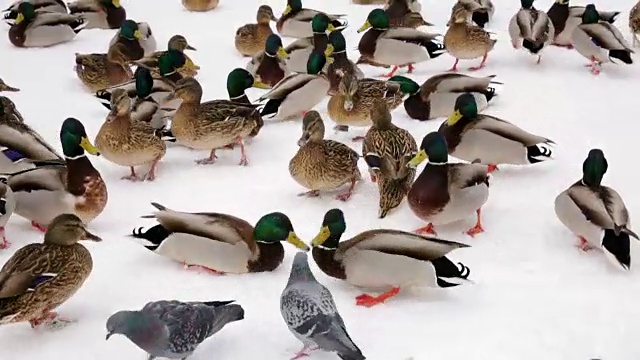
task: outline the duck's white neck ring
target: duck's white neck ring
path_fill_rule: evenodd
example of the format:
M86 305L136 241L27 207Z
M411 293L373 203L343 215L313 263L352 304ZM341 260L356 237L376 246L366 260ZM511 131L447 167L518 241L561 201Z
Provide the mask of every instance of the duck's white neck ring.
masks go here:
M330 251L334 251L337 249L333 248L330 248L323 245L316 245L318 246L314 246L316 247L323 250Z
M230 97L230 100L233 100L241 98L245 96L244 92L243 94L240 95L235 97Z
M339 54L344 53L346 52L346 48L345 50L338 51L334 51L333 54Z
M86 154L81 154L83 155L72 156L74 157L66 156L65 155L65 159L70 160L76 160L81 158L86 157Z
M276 56L275 54L273 55L265 52L265 56L267 56L273 58Z
M429 161L429 164L439 166L446 165L449 163L447 162L435 162Z

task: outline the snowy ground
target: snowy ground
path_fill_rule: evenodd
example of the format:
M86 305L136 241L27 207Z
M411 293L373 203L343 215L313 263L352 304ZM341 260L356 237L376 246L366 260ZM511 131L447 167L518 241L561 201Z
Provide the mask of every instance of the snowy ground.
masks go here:
M469 265L475 285L446 290L414 291L372 309L355 307L353 298L360 292L319 272L313 263L318 279L332 290L352 337L370 360L439 359L585 359L628 360L640 358L640 312L637 305L640 284L638 272L622 273L607 263L602 253L577 251L574 238L557 220L552 207L555 196L581 176L581 163L591 147L602 147L611 167L604 181L622 194L633 217L640 216L640 205L634 197L635 171L633 122L637 120L639 66L605 65L600 76L591 76L578 52L557 48L547 49L540 65L525 53L512 50L506 31L508 21L519 7L519 1L497 1L492 29L500 39L480 75L495 74L504 85L487 113L509 120L532 132L549 137L558 143L556 161L529 168L504 168L493 177L490 199L483 211L486 233L472 239L462 234L474 221L441 228L439 236L468 243L473 247L452 253L451 258ZM294 249L288 245L284 264L272 273L223 277L183 270L182 266L155 255L126 237L134 227L154 225L151 221L138 218L152 211L151 200L179 210L228 212L253 222L271 210L288 213L299 236L309 241L318 231L325 211L338 206L345 212L348 225L347 237L372 228L414 229L423 225L404 204L384 220L377 220L377 188L365 180L347 204L328 196L318 199L296 197L302 189L288 175L288 162L296 150L301 126L299 122L268 124L247 148L250 166L238 167L238 152L223 151L216 165L196 166L193 160L206 154L173 146L158 168L158 179L152 183L131 183L119 180L128 170L92 156L91 160L107 182L110 202L102 215L89 226L106 241L87 244L94 256L94 270L82 289L59 309L62 315L79 319L79 323L57 332L34 332L26 323L0 328L0 358L17 360L46 359L143 359L145 354L122 336L105 341L105 319L116 310L141 308L147 301L161 299L204 300L236 299L246 309L246 320L230 325L195 352L193 359L262 360L288 359L301 345L288 331L279 314L279 295L286 282ZM93 139L106 115L105 109L85 90L73 71L74 53L105 52L113 31L95 30L82 32L75 41L48 49L16 49L6 40L0 42L0 77L23 92L10 94L29 123L57 147L60 122L71 116L81 119ZM151 23L160 47L174 34L183 34L199 51L189 55L202 67L198 80L204 85L204 99L226 98L226 73L247 63L232 47L236 27L254 21L259 0L223 1L216 11L200 14L186 12L177 0L123 1L130 18ZM350 28L345 31L352 59L357 57L357 30L372 7L351 5L348 0L306 0L304 6L349 15ZM6 229L15 246L0 254L3 263L16 249L43 237L16 215ZM452 0L423 0L423 17L438 25L430 31L444 32ZM396 125L409 129L418 140L439 126L440 120L421 123L408 118L401 107L393 113ZM419 82L450 67L454 59L447 55L420 65L411 77ZM634 1L601 1L600 8L623 11L616 24L630 40L626 17ZM349 142L349 135L328 133L329 138L345 141L359 151L360 145ZM286 0L268 1L278 16ZM311 359L335 359L333 354L314 353ZM378 76L382 70L364 67L368 76ZM538 8L547 9L553 1L537 1ZM260 90L249 92L250 99L258 98ZM326 114L325 103L316 108ZM464 69L477 63L463 62Z

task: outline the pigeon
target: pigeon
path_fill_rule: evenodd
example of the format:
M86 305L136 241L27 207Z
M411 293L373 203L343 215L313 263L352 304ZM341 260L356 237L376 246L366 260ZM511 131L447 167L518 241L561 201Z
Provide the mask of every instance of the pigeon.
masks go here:
M107 340L114 334L120 334L125 336L140 348L149 354L148 360L152 360L158 357L162 357L170 359L185 359L192 354L202 342L219 331L228 323L244 319L244 310L239 304L231 304L235 301L183 302L174 300L149 302L140 311L120 311L110 316L107 322Z
M354 343L348 334L343 320L338 311L332 295L328 289L317 281L309 267L307 255L303 252L299 252L295 255L288 283L281 295L280 309L283 317L290 331L303 343L303 347L291 360L298 359L308 355L306 351L321 350L335 353L343 360L362 360L366 359L362 352Z

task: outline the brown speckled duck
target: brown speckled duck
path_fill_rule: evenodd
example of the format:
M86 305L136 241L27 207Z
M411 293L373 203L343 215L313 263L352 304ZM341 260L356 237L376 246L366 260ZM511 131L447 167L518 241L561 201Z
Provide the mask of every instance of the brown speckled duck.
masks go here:
M405 21L408 19L406 15L412 14L416 14L421 17L420 13L421 9L421 5L419 0L388 0L384 6L384 10L388 17L390 21L390 25L393 27L399 27L405 25ZM414 27L412 26L406 26L409 27Z
M127 82L132 78L133 74L129 66L130 60L126 54L127 52L125 45L118 43L111 47L110 46L108 54L101 54L97 53L93 54L75 54L75 70L76 74L83 84L89 88L92 92L96 92L100 90Z
M194 64L190 57L183 52L186 50L196 51L197 49L190 45L185 37L181 35L174 35L169 40L167 46L167 50L163 51L158 51L137 61L136 64L143 66L151 70L153 76L162 76L159 67L159 60L162 55L177 52L181 53L184 60L180 59L177 63L181 64L177 71L184 77L195 77L200 69L200 67Z
M258 9L256 17L257 23L255 24L246 24L237 29L234 41L236 49L244 56L253 57L265 49L266 42L268 37L273 34L270 24L271 21L277 21L277 19L274 15L271 7L267 5L261 5Z
M270 89L274 86L290 73L288 69L285 61L287 54L283 47L281 39L278 35L272 34L267 39L264 51L253 57L246 66L247 71L251 73L255 80L256 87L264 89Z
M121 5L119 0L80 0L68 4L69 12L70 14L79 15L87 21L86 29L118 29L126 19L126 10Z
M79 32L83 29L86 24L83 18L77 15L72 15L64 13L50 12L37 12L32 4L26 1L19 4L16 20L9 30L8 35L10 42L17 47L47 47L68 42L74 39Z
M478 70L484 67L489 53L495 46L496 40L490 38L490 33L478 26L468 22L469 12L467 8L463 7L453 13L450 25L444 37L444 45L448 53L456 59L455 63L449 71L457 71L457 65L460 59L470 60L482 57L481 63L477 66L468 69L474 71Z

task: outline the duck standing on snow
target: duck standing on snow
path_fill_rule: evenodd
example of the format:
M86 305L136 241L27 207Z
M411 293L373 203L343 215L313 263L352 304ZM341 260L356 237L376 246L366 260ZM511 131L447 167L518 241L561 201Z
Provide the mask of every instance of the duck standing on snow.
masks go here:
M121 84L131 80L133 74L129 66L130 60L127 47L119 42L110 47L108 53L104 54L100 53L88 54L75 53L75 65L74 69L78 78L93 92L112 86Z
M446 51L443 46L434 41L438 35L430 34L411 28L391 28L388 15L381 9L374 9L369 14L365 23L358 29L357 33L367 31L360 40L358 48L361 55L356 64L367 64L385 67L394 66L393 71L382 76L389 77L393 76L399 67L407 66L410 74L413 70L413 65L439 56Z
M389 79L389 81L400 83L403 92L410 95L404 101L404 107L407 113L411 118L423 121L448 116L454 111L454 106L458 96L462 93L468 92L472 94L475 99L479 112L487 108L489 102L496 96L495 89L490 84L502 84L493 80L496 75L491 75L484 77L474 77L462 74L452 73L442 73L431 77L424 82L421 86L409 78L402 76L395 76Z
M521 8L511 19L508 28L513 47L516 49L523 47L529 51L533 55L538 55L537 63L539 64L541 59L541 51L547 46L552 43L555 36L555 31L553 24L548 16L545 12L538 10L533 7L534 0L521 0Z
M338 209L331 209L325 213L320 231L312 241L312 255L318 267L328 276L342 280L354 286L384 292L376 297L365 293L356 297L356 305L370 307L380 304L397 295L402 288L421 287L453 287L466 282L470 272L469 268L459 263L460 269L445 256L454 249L470 247L464 244L392 229L379 229L365 231L348 240L340 241L346 229L346 225L343 212Z
M572 35L571 40L576 50L583 56L591 61L590 65L591 71L595 75L599 74L602 63L612 62L613 58L618 59L627 64L633 64L631 53L634 53L622 34L615 26L607 22L598 20L600 17L594 5L590 3L585 9L582 18L582 24L575 28Z
M185 264L185 268L196 267L204 268L215 273L232 273L237 274L274 271L284 260L284 248L280 242L286 241L299 249L307 251L308 247L296 234L288 216L278 212L270 213L261 217L254 227L246 221L231 215L219 213L191 213L175 211L157 203L150 203L158 210L153 215L143 216L143 218L154 218L160 223L143 233L140 228L133 232L134 237L147 240L152 244L145 247L157 254Z
M468 10L465 8L461 8L452 15L451 23L444 37L444 45L448 53L456 59L455 63L449 71L457 72L457 65L460 59L470 60L482 57L481 63L477 66L468 68L473 72L484 67L489 52L493 50L497 40L491 38L489 32L476 25L468 23Z
M121 5L119 0L79 0L68 5L70 14L79 15L83 17L87 22L86 29L118 29L126 19L126 10Z
M165 54L170 54L174 56L173 52L178 52L184 57L184 61L177 71L184 77L195 77L200 67L194 64L194 63L184 51L187 50L196 51L196 49L190 45L184 36L180 35L174 35L169 40L167 46L167 50L163 51L158 51L137 61L136 64L143 66L151 70L153 76L160 76L159 63L160 57Z
M435 234L434 225L453 223L466 218L475 212L477 216L477 221L474 227L465 232L471 236L484 232L481 222L481 207L488 201L489 189L489 172L486 165L476 164L448 163L447 143L443 135L437 132L432 132L425 136L422 141L417 155L411 160L408 165L415 168L423 161L428 159L428 163L413 184L407 196L408 202L411 209L417 217L424 221L429 221L428 225L415 231L420 234Z
M327 31L334 32L334 28L330 21L329 17L323 13L319 13L314 16L311 24L313 32L313 36L308 38L302 38L295 41L284 49L288 56L286 59L286 64L289 71L302 73L306 73L306 66L309 55L314 51L324 53L329 43Z
M631 10L629 14L629 24L630 30L633 38L632 42L634 48L640 43L640 0Z
M602 248L608 258L625 270L629 270L631 265L630 252L630 237L640 239L630 228L629 213L621 196L613 188L601 185L602 179L608 168L608 163L601 149L592 149L583 164L583 177L557 196L555 200L555 211L558 218L580 241L579 246L585 251L593 247Z
M258 9L256 17L257 23L255 24L246 24L237 29L235 36L235 48L244 56L252 57L264 50L266 43L268 37L273 34L270 24L271 21L278 21L275 16L271 7L267 5L261 5Z
M132 20L125 20L120 28L110 41L109 46L110 47L117 43L123 43L129 51L131 61L138 60L146 56L150 56L157 51L157 42L148 23L144 22L136 22Z
M63 0L28 0L33 5L34 9L37 13L44 12L53 12L58 13L67 14L67 6ZM25 0L17 0L4 10L3 11L3 17L9 25L13 25L18 15L19 11L18 9L20 5Z
M522 165L538 163L552 159L554 141L525 131L510 122L488 115L478 114L478 107L474 96L468 92L459 96L455 102L454 111L445 122L443 122L438 131L446 140L449 154L459 159L471 162L478 159L483 164L489 164L489 172L497 170L497 165L502 164Z
M353 76L357 79L364 79L364 74L360 68L352 61L347 57L346 46L346 41L341 31L334 31L329 34L328 40L329 42L325 51L325 56L330 56L334 59L328 66L326 71L330 84L330 88L328 95L332 96L337 92L341 81L344 74L349 74Z
M320 11L304 8L303 9L301 0L287 0L287 5L281 16L277 22L276 27L279 34L286 37L301 38L313 37L313 31L311 25L311 23L316 14L320 13ZM339 15L326 14L329 18L333 27L337 30L344 29L347 25L346 21L341 21L346 15L343 14Z
M219 0L181 0L182 5L188 10L196 12L202 12L212 10L216 8L219 4Z
M570 48L573 48L573 44L571 39L573 32L582 22L582 17L586 8L583 6L569 6L570 0L556 0L547 12L547 13L553 24L555 31L555 38L552 44L553 45ZM600 21L604 21L612 24L616 19L620 12L602 11L598 13Z
M29 2L22 2L18 7L18 11L16 19L14 23L9 30L8 34L10 42L17 47L47 47L68 42L74 39L79 32L83 29L86 24L84 19L80 16L63 13L36 12L34 6Z
M91 254L79 241L84 240L99 242L103 240L88 231L80 218L71 214L62 214L53 219L42 243L27 245L18 250L7 261L0 271L0 324L8 324L28 321L33 328L43 325L53 329L67 325L75 320L61 318L53 310L64 303L77 292L91 273L93 265Z
M298 142L299 149L289 164L289 173L296 182L310 191L298 195L315 197L320 195L320 191L332 191L348 183L350 184L349 189L335 198L346 202L351 196L356 184L362 178L357 163L360 156L356 152L346 145L332 140L324 139L325 127L322 119L317 111L312 110L305 114L302 125L303 133Z
M24 118L18 110L17 107L13 101L7 97L3 96L0 96L0 104L3 108L3 112L2 117L11 117L15 121L24 122ZM0 79L0 92L20 92L20 89L10 86Z
M264 51L253 57L251 61L247 64L246 69L251 73L255 80L257 87L264 89L270 89L274 86L290 73L285 61L287 54L283 47L281 38L277 34L272 34L267 39Z

